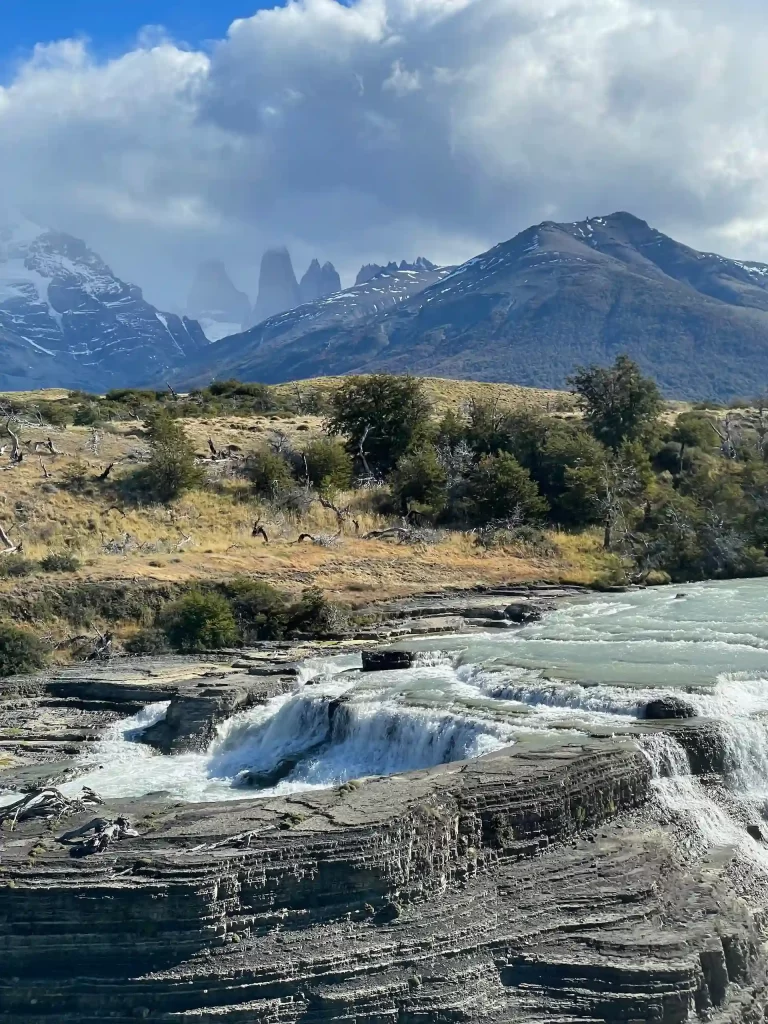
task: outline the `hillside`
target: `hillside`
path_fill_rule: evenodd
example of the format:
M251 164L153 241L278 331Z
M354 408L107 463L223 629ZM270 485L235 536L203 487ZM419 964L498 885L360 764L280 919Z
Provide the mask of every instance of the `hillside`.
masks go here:
M553 534L543 550L520 545L488 552L470 534L462 531L436 532L434 538L415 544L364 538L366 532L391 525L393 515L380 511L380 490L375 489L338 494L338 503L351 503L359 529L347 528L338 538L335 514L315 501L300 515L258 498L228 462L206 464L207 485L192 491L170 506L126 501L119 484L146 460L147 442L143 425L133 417L87 426L58 426L38 421L37 411L47 403L70 403L65 390L0 394L0 407L16 409L12 425L26 455L20 465L9 464L5 450L0 477L0 524L27 559L38 560L52 553L71 552L81 561L76 572L3 576L8 560L0 558L0 614L38 621L40 616L57 632L68 630L63 611L76 591L80 601L95 601L94 611L84 604L76 616L101 623L99 609L116 587L175 587L197 580L223 580L244 572L293 594L312 584L352 605L380 598L511 580L565 579L589 582L605 570L599 537ZM281 412L188 416L180 422L203 460L209 455L208 442L245 453L283 440L298 452L323 434L324 416L294 411L297 400L320 406L342 380L310 380L270 389ZM503 409L536 408L543 411L569 405L569 396L509 386L435 380L423 381L436 415L473 399L497 402ZM255 519L267 528L269 544L251 534ZM303 531L322 538L318 544L298 543ZM56 453L34 445L50 437ZM114 464L106 485L97 480L110 464Z
M674 398L717 399L754 394L768 381L768 266L728 259L684 246L629 214L619 213L579 223L559 224L548 222L531 228L444 275L440 281L386 309L349 323L344 315L331 322L311 305L216 344L179 367L178 378L195 384L228 377L276 382L304 377L384 370L391 372L516 383L545 388L560 388L575 365L610 362L618 352L627 352Z

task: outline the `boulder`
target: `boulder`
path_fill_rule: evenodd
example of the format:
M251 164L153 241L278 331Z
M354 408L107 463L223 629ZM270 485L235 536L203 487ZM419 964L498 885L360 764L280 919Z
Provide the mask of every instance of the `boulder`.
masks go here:
M665 696L649 702L643 709L641 717L650 720L664 720L693 718L697 716L697 711L691 704L680 698L673 696Z
M747 827L747 832L750 837L759 842L764 842L765 838L762 827L756 824L749 824Z
M414 652L394 650L383 650L379 651L362 651L362 665L363 671L382 671L405 670L412 667L415 656Z
M539 620L543 617L541 609L532 605L528 602L521 601L512 603L505 608L504 613L506 619L516 623L523 624Z

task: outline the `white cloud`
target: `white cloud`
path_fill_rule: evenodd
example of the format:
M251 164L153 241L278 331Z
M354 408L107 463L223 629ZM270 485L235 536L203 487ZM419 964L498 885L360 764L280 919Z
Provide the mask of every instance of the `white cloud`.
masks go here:
M254 293L257 259L266 244L288 243L299 266L314 255L334 260L348 275L362 262L423 254L438 260L459 260L543 218L570 219L627 208L686 241L739 255L768 258L768 83L761 69L768 35L768 9L754 0L510 0L297 0L237 21L209 53L186 51L154 29L143 34L134 49L111 61L96 61L83 41L69 40L39 46L0 91L0 187L4 196L36 217L86 236L120 272L144 284L151 298L180 297L195 260L222 255L241 286Z

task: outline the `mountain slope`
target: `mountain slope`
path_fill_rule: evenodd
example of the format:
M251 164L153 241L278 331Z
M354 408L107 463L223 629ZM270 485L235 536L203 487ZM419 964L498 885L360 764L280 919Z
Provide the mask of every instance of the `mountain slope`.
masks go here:
M377 370L517 383L541 387L560 387L577 364L611 361L618 352L627 352L672 395L693 398L720 398L752 394L768 384L768 266L698 252L669 238L630 214L621 213L566 225L545 222L471 260L392 308L376 311L358 322L342 324L309 317L284 334L247 332L205 352L208 373L274 382L292 378Z
M287 365L284 372L278 370L274 377L263 367L274 358L275 366L283 366L283 352L290 362L294 345L301 345L301 339L320 333L342 331L360 321L367 322L368 317L394 308L450 274L453 268L438 268L430 264L415 269L383 270L363 283L311 303L307 303L263 321L244 333L227 338L212 345L196 358L178 367L176 378L186 384L206 384L214 377L221 379L236 376L249 379L269 379L275 382L301 377ZM258 371L248 369L251 359L260 366Z
M11 227L0 227L0 387L12 388L58 386L99 390L133 384L150 372L161 376L168 366L185 360L208 344L197 322L159 311L143 299L140 288L121 281L85 243L68 235L39 229L27 223L18 223Z

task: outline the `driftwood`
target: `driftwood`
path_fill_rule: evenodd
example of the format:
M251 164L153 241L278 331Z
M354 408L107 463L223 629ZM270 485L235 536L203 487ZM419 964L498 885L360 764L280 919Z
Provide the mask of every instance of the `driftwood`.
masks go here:
M126 516L125 511L117 505L113 505L108 508L101 513L102 517L112 511L116 511L124 517Z
M43 461L42 456L39 456L39 460L40 466L42 470L44 478L48 479L50 476L49 472Z
M261 525L260 520L256 520L253 525L251 537L261 536L266 544L269 544L269 538L263 525Z
M411 530L403 527L390 527L382 530L374 530L364 535L363 539L368 540L385 539L391 537L397 537L403 541L411 537Z
M350 506L340 508L323 496L319 496L318 499L322 507L328 510L333 511L336 516L339 533L343 532L343 527L345 522L349 521L353 523L356 532L359 532L359 521L352 517Z
M108 464L106 468L102 473L97 476L97 480L101 482L106 481L110 474L115 464L113 461L112 463Z
M0 551L0 555L9 555L18 551L20 546L13 544L4 528L0 525L0 541L5 546L5 550Z
M179 395L178 394L170 384L170 383L166 382L166 386L169 391L171 395L174 399L178 399Z
M113 820L96 817L86 824L59 837L58 842L73 846L72 854L76 856L86 856L98 853L104 852L112 842L119 841L125 838L136 837L140 834L131 825L127 818L121 816Z
M40 817L60 819L64 814L81 811L90 806L100 804L102 800L91 790L85 787L81 797L73 799L67 797L54 787L45 787L23 795L11 803L0 808L0 822L10 821L10 830L14 829L17 823L31 818Z

